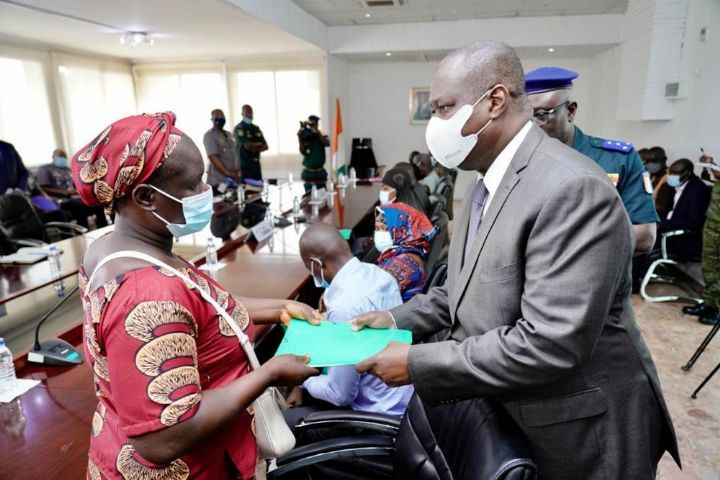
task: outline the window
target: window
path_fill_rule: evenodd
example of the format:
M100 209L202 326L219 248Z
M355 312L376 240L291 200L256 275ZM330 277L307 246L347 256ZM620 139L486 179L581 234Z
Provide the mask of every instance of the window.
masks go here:
M307 119L308 115L321 115L320 88L320 76L318 70L280 70L278 71L238 72L235 77L235 96L238 100L237 105L233 105L235 118L241 119L241 106L248 103L253 107L255 120L262 130L269 146L268 155L298 154L297 132L299 128L299 121Z
M138 84L138 101L141 112L152 113L164 111L173 111L177 117L176 126L190 137L202 152L204 158L203 136L212 126L211 119L211 111L216 108L224 108L224 93L225 88L220 72L181 73L155 72L142 72L139 77ZM225 128L231 129L229 125Z
M61 85L63 93L63 103L65 116L70 144L69 148L74 152L86 145L110 123L126 116L133 115L137 113L132 75L128 72L115 71L111 70L105 71L96 66L59 65L59 70Z
M43 68L39 61L30 61L0 57L0 127L0 139L13 144L27 167L50 163L52 152L57 146L51 118Z

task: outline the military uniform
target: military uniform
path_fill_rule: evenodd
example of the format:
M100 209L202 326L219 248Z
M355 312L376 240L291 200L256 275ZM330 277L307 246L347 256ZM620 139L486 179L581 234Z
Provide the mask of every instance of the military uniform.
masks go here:
M703 233L703 245L702 268L706 286L703 291L703 298L706 304L712 307L720 308L720 181L714 183L710 204L707 213L707 217Z
M260 161L260 152L252 152L245 149L243 145L247 142L261 142L266 143L261 129L256 124L249 124L242 120L234 129L234 135L240 163L242 179L262 180L262 175Z
M652 195L652 185L638 154L630 143L604 139L587 135L575 126L575 136L571 147L595 161L606 173L616 187L628 214L632 224L643 224L660 222L655 208Z
M303 142L303 169L301 173L302 180L306 182L315 182L327 180L328 174L325 168L326 156L326 147L319 134L311 136L308 142Z
M228 170L233 171L237 171L240 167L237 152L233 138L230 132L220 129L212 128L205 133L203 141L207 156L216 155L223 166ZM225 177L210 162L208 169L207 183L215 188L224 181Z

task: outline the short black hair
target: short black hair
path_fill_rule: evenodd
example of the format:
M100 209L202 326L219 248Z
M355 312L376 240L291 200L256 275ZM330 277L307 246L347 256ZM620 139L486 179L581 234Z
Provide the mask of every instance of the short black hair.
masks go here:
M690 160L686 158L681 158L672 163L671 168L676 165L678 165L682 167L682 172L688 172L688 171L692 172L694 169L694 163Z
M662 147L658 146L654 146L649 149L649 150L652 155L654 160L663 164L664 165L666 164L667 160L666 152L665 151Z

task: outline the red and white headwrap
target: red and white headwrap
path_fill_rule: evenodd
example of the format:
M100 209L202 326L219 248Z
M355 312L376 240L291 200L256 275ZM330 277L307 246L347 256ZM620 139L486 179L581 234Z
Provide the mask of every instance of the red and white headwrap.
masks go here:
M184 133L174 126L176 118L172 111L150 115L146 114L127 117L117 121L110 125L91 142L74 155L71 162L73 179L78 193L85 204L89 206L103 205L108 212L112 211L115 200L120 198L131 192L134 186L147 180L162 164L176 147Z

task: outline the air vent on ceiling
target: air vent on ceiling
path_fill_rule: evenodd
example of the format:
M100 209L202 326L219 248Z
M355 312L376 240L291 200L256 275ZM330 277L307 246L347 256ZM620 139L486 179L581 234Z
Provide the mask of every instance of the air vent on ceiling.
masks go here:
M360 5L365 8L376 7L385 7L400 6L404 4L406 0L359 0Z

